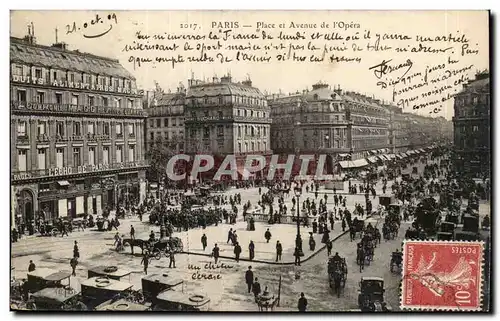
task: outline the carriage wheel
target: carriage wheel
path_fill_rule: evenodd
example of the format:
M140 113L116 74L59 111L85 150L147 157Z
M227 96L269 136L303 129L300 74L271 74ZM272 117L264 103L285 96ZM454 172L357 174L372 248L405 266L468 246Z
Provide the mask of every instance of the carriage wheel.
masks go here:
M57 228L53 228L51 231L51 235L54 236L56 236L59 232Z
M153 256L156 260L160 260L161 258L161 253L160 251L156 249L153 253Z

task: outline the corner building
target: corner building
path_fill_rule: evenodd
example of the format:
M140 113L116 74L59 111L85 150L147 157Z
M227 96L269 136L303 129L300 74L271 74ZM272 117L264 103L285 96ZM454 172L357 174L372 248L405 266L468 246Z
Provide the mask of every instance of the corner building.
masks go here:
M486 177L490 177L491 153L490 136L491 138L490 125L491 120L490 111L491 107L490 80L489 72L481 72L476 75L475 79L463 86L463 90L456 94L454 101L454 115L453 119L454 133L454 148L456 153L454 161L457 171L465 173L473 176Z
M117 204L127 205L142 200L145 194L145 168L143 146L144 115L142 109L142 99L136 88L135 78L115 60L67 49L65 44L59 43L49 46L37 45L34 34L29 34L24 39L10 38L11 181L12 226L23 224L27 226L41 219L49 221L59 217L76 217L86 214L101 214L104 208L116 209Z
M271 155L270 128L271 124L270 111L265 97L258 88L253 87L250 79L240 82L233 82L230 74L219 79L214 77L211 82L197 80L192 77L188 82L189 86L186 97L185 118L185 135L186 139L185 148L187 154L210 153L216 157L216 168L218 162L222 160L225 155L234 154L241 175L246 155L264 155L268 164Z

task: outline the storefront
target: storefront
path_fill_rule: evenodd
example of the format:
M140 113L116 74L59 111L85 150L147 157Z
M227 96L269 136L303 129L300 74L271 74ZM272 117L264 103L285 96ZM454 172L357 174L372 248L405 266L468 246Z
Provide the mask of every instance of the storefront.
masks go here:
M96 215L101 215L106 207L111 210L116 209L117 199L123 199L136 203L144 199L146 193L145 178L145 169L141 169L124 173L120 171L97 173L86 172L61 175L47 175L40 177L27 177L12 181L12 226L28 226L32 223L40 220L49 221L59 218L69 217L74 218L83 216L87 214Z

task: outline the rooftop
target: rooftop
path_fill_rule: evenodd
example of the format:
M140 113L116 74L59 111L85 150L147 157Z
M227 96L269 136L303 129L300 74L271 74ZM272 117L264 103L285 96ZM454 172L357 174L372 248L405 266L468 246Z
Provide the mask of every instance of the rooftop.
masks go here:
M41 45L29 42L24 39L14 37L10 37L10 61L16 63L39 66L64 70L71 70L88 73L135 80L135 77L122 66L118 60L81 52L77 50L70 50L66 49L66 45L61 43L50 46Z

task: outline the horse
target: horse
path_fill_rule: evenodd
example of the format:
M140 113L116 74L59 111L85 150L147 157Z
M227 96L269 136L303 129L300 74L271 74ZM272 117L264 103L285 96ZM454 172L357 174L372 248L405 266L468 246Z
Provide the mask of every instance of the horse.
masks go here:
M144 249L147 248L148 242L140 239L135 239L127 238L122 241L123 246L127 245L127 244L131 246L131 253L134 254L134 246L140 247L141 249L141 254L144 254Z
M340 297L341 291L341 285L343 278L343 273L339 266L337 266L333 274L333 288L338 297Z

